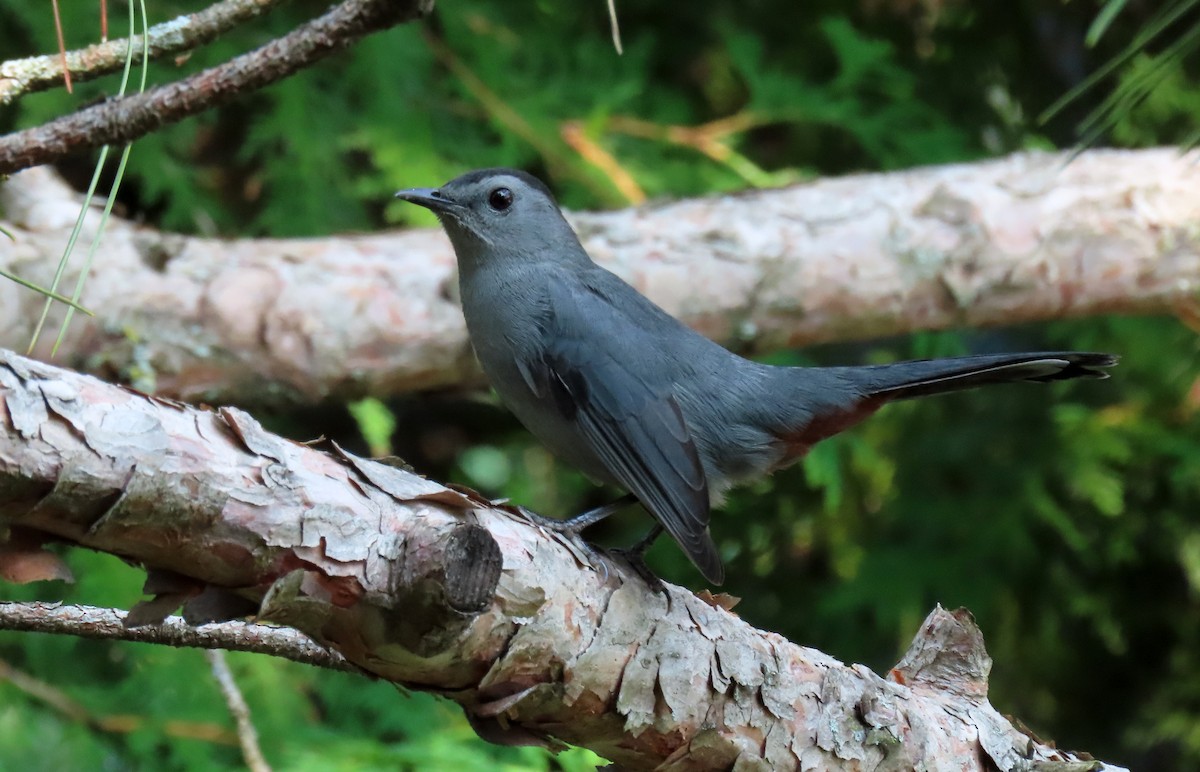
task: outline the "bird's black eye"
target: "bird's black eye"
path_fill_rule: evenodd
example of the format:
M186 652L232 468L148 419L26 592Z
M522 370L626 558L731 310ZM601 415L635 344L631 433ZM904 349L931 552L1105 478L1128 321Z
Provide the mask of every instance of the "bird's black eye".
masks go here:
M491 191L488 197L488 202L491 208L497 211L505 211L512 205L514 198L512 191L504 187L500 187Z

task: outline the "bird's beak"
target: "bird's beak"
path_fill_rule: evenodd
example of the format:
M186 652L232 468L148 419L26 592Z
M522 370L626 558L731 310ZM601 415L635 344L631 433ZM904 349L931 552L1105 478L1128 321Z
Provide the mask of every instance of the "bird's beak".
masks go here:
M443 195L440 190L429 188L414 188L399 191L395 194L396 198L427 208L436 213L449 212L462 208L461 204Z

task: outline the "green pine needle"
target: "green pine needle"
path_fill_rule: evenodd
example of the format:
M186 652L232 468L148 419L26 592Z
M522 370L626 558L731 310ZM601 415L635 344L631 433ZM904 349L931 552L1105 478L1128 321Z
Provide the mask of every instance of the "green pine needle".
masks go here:
M50 289L42 291L47 297L47 302L40 317L29 345L29 352L33 350L44 326L53 300L64 302L69 306L50 356L55 355L64 340L75 310L91 313L78 304L113 207L128 161L131 145L124 146L115 177L107 198L99 226L90 246L84 265L70 299L65 298L56 292L81 231L87 209L93 197L110 148L106 145L102 149L90 182L86 198L59 263ZM134 34L136 30L136 14L134 4L129 2L129 41L118 96L125 96L132 67ZM142 18L142 65L139 92L145 91L148 73L149 51L148 19L144 0L140 0L139 4Z
M50 300L62 303L89 316L94 316L94 312L81 305L69 298L20 277L0 268L0 277L10 280L22 286L45 296ZM0 231L11 238L12 235L0 227Z

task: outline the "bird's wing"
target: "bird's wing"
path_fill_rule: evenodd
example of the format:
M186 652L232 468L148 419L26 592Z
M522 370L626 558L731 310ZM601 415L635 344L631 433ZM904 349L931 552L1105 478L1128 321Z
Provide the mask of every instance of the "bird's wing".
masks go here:
M625 330L606 329L606 321L623 318L607 299L580 284L576 290L561 277L550 277L550 310L542 356L546 381L531 388L553 404L553 408L577 425L584 441L619 483L633 493L681 546L705 577L718 585L723 579L723 567L708 532L710 505L707 481L700 456L670 384L654 384L635 363L654 360L636 348L638 339L647 340L632 324ZM523 363L521 370L530 381L532 369Z

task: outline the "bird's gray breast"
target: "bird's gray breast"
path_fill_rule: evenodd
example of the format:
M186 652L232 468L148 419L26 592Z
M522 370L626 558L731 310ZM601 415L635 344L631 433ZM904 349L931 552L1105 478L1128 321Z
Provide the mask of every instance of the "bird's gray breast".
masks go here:
M551 373L544 362L552 321L546 273L532 270L495 271L485 267L460 276L460 285L464 314L473 348L485 374L507 408L557 457L576 467L597 482L616 483L609 471L583 440L574 419L556 403L551 390Z

